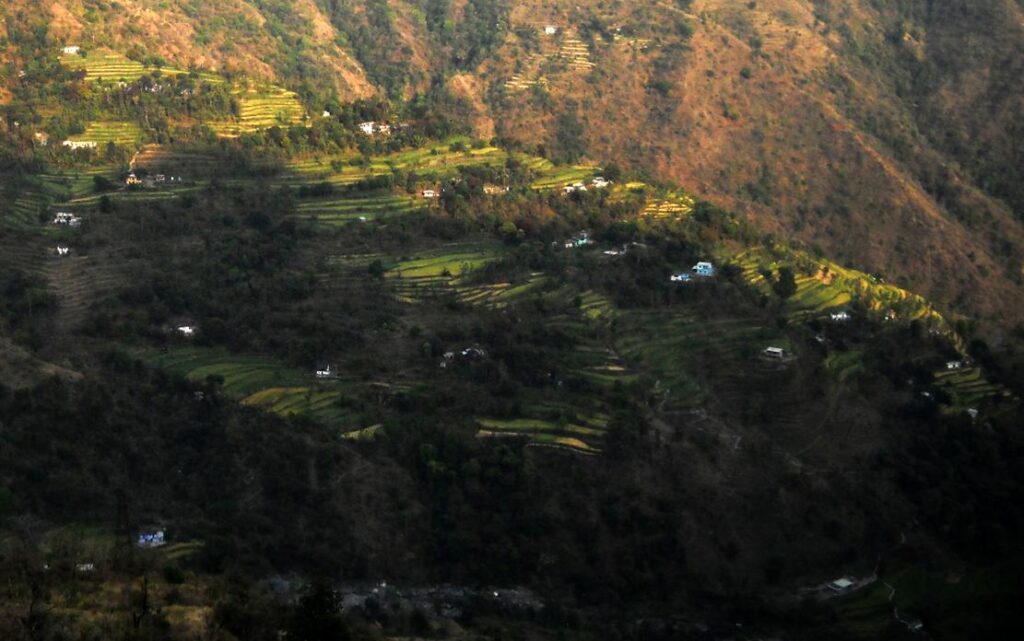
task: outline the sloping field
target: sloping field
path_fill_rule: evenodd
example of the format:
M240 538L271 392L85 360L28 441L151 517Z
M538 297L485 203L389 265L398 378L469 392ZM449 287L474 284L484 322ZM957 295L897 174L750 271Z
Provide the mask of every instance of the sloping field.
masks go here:
M208 377L223 377L222 388L227 395L245 404L284 416L308 416L329 425L338 426L349 424L352 419L342 406L347 384L338 380L317 380L311 372L304 372L286 367L274 360L256 356L232 354L224 350L199 348L179 348L166 353L146 352L141 358L150 365L197 382L207 381Z
M302 124L305 116L305 111L296 93L277 87L268 86L238 92L239 112L238 117L231 120L207 123L218 135L226 137L235 137L275 126L288 127Z
M310 218L321 224L328 225L338 225L356 221L370 221L418 211L424 207L424 200L412 196L398 195L383 191L377 192L363 192L355 196L335 197L303 201L296 206L296 215L305 218Z
M70 137L69 140L80 142L94 142L100 145L111 143L119 145L132 145L138 143L142 137L142 131L137 123L121 121L95 121L89 123L84 132Z
M86 80L97 82L132 82L157 70L157 67L148 67L121 54L107 49L100 49L89 52L84 56L77 54L62 54L59 58L62 64L70 69L84 71ZM217 74L206 72L200 72L200 76L204 81L219 83L224 82L223 78ZM191 73L189 71L171 67L159 67L160 72L165 75L178 75Z
M768 295L772 295L772 283L765 278L764 272L769 272L776 278L780 267L787 266L796 274L797 292L785 302L787 314L792 318L799 319L825 314L828 310L841 307L855 301L864 306L865 310L876 318L905 323L918 320L931 329L950 335L952 331L943 317L921 296L882 282L867 274L841 266L828 260L815 258L803 252L776 247L770 249L761 247L748 250L729 259L740 268L747 283Z

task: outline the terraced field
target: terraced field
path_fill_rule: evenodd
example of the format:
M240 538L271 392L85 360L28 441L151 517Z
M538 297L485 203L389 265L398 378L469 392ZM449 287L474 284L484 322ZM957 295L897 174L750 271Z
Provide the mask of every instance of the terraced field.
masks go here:
M397 195L383 191L377 192L363 192L355 196L329 198L303 201L296 206L296 216L313 220L324 225L340 225L357 221L371 221L419 211L426 205L424 200L413 196Z
M652 198L643 209L641 215L655 220L678 220L684 218L692 213L695 202L689 195L682 193L672 193L664 197Z
M137 123L121 121L91 121L82 134L71 136L69 140L80 142L94 142L100 145L111 143L118 145L135 145L141 140L143 133Z
M229 396L247 405L285 416L308 416L330 426L342 427L354 423L353 417L344 407L347 389L346 383L339 380L316 380L313 374L291 369L273 360L255 356L232 354L224 350L197 348L179 348L165 353L147 352L140 355L150 365L197 382L205 382L210 375L223 377L223 391Z
M554 167L554 166L533 183L532 187L538 190L559 189L576 182L583 182L587 183L600 173L600 168L595 166L575 165L574 166Z
M923 297L894 286L883 283L871 276L804 253L786 249L755 248L728 259L741 268L746 282L766 294L771 295L771 284L761 272L766 271L776 274L780 267L788 266L796 273L797 292L784 303L789 317L798 320L820 315L855 301L863 305L869 314L877 318L906 323L916 320L923 322L929 328L948 335L953 335L944 318Z
M296 93L277 87L269 86L258 89L254 89L238 92L239 114L237 119L209 123L210 127L219 135L225 137L235 137L275 126L291 126L303 124L305 111Z
M935 383L938 388L950 395L949 407L951 411L963 411L969 408L978 408L997 398L1009 398L1008 392L1000 386L992 383L987 380L980 369L975 367L971 367L958 370L943 370L935 373Z
M695 312L680 313L639 311L620 314L615 349L624 359L656 377L659 388L667 390L673 405L678 408L697 407L705 402L712 382L702 377L703 363L713 359L718 371L743 376L762 368L759 358L761 351L768 346L791 347L787 339L777 331L763 326L753 318L702 318Z
M507 420L485 419L478 419L480 429L477 434L478 438L501 438L524 437L529 439L529 446L563 449L584 455L595 455L601 453L604 435L608 425L608 416L601 414L586 416L580 416L573 413L568 417L559 420L529 419L511 419Z
M86 53L85 57L78 54L63 54L59 56L60 62L69 69L86 71L85 77L87 81L100 82L133 82L144 76L156 71L157 67L146 67L142 63L134 61L119 53L106 49L100 49ZM208 82L220 83L224 82L223 78L215 73L205 72L200 72L201 79ZM191 73L185 70L167 66L159 68L163 75L178 75Z

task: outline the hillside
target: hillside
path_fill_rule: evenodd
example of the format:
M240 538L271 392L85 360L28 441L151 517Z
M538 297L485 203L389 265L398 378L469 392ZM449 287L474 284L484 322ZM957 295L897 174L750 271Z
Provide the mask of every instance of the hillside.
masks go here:
M183 68L245 70L309 95L330 87L342 99L379 92L406 98L441 85L464 103L451 111L485 137L496 135L527 145L543 144L552 157L571 161L580 155L650 172L656 178L677 182L776 231L930 295L950 311L991 320L1020 317L1024 203L1020 191L1022 93L1018 82L1024 28L1019 4L1009 0L985 0L966 12L958 3L832 3L804 0L644 2L613 5L603 2L399 2L280 3L233 0L230 4L206 2L132 3L125 6L71 2L49 4L53 40L160 57ZM6 8L11 16L21 7L16 1Z
M937 15L858 2L590 2L471 0L181 1L110 3L81 0L33 11L33 2L4 4L7 102L0 106L0 585L0 638L200 641L558 640L1012 638L1024 558L1024 345L1012 266L1019 259L1013 166L991 167L1015 154L1013 84L985 70L1016 67L979 54L959 74L927 73L891 48L905 48L926 65L930 35L941 49L965 36ZM948 83L968 79L995 123L985 128L975 106L952 106ZM942 135L906 111L914 100L961 137ZM1009 13L960 12L964 23L1019 15L994 0ZM1013 38L995 30L984 51L1011 51ZM189 26L164 40L160 29L183 16Z

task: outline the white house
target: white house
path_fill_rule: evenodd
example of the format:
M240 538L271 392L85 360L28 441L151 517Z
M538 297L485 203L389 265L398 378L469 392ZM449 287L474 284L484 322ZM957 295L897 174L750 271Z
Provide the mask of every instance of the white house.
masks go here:
M499 195L510 191L509 187L504 187L497 185L490 184L486 184L483 188L484 193L488 195Z
M64 140L62 145L71 149L71 150L86 149L95 149L98 147L98 143L91 141L80 141Z
M715 266L710 262L702 261L693 266L692 270L697 276L706 277L713 277L715 274Z
M137 177L135 173L130 173L127 177L125 183L129 186L134 186L141 185L142 181Z
M555 36L558 32L558 27L553 25L546 25L543 30L543 33L547 36Z
M79 563L81 564L76 564L75 568L76 572L81 573L91 573L95 571L95 563Z
M35 132L33 135L35 142L41 146L49 146L49 137L47 133L43 132Z
M603 177L599 176L592 179L592 186L597 189L606 188L612 183Z
M828 588L837 593L841 593L851 588L854 584L852 579L844 577L828 583Z
M136 543L137 546L141 548L153 548L160 547L166 544L165 535L164 530L150 530L139 533Z
M438 192L433 189L426 189L421 192L421 195L423 198L430 199L438 198L439 196Z
M780 347L771 346L766 348L763 352L764 355L770 358L781 359L785 358L786 353L784 349Z
M963 362L959 360L954 360L946 362L946 370L958 370L963 368Z
M363 134L367 135L373 135L376 130L376 123L372 121L367 122L359 123L358 127Z
M324 112L323 110L322 117L325 118L330 118L332 115L330 111L326 110Z
M850 320L850 315L847 311L843 310L838 312L832 312L830 315L831 320L834 322L846 322Z
M195 335L196 329L194 326L184 325L183 326L179 326L175 329L179 334L186 337L191 337Z
M376 129L378 133L386 135L390 135L392 130L391 126L387 124L379 124Z
M567 185L563 189L564 194L571 194L577 192L587 192L587 187L581 182L577 182Z
M975 408L968 408L966 412L972 421L976 421L979 415L979 410Z
M77 55L81 53L81 46L66 46L62 48L62 54L67 55Z
M334 373L330 364L327 364L326 366L317 369L315 373L317 379L324 379L333 377Z
M681 273L670 275L670 282L690 282L692 279L692 275L687 272L681 272Z
M63 257L69 255L70 249L68 246L58 245L56 249L58 256Z

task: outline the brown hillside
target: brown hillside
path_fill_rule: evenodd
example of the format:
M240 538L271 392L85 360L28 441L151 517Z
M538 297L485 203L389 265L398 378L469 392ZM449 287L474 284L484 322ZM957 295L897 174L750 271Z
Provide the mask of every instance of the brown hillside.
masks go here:
M815 4L799 0L762 0L753 4L728 0L697 0L686 13L666 3L634 3L616 8L601 2L579 2L553 9L551 3L517 2L512 23L521 28L552 24L561 27L556 37L540 36L540 51L533 51L514 34L480 74L491 87L518 76L547 88L506 88L495 115L500 134L559 148L561 112L574 111L583 128L584 146L591 156L654 171L659 177L679 181L699 194L748 214L767 227L821 246L828 253L864 269L885 273L959 310L973 314L1021 314L1020 280L1024 230L1007 203L980 189L954 159L930 143L926 132L914 131L912 107L901 100L885 77L852 53L846 37L814 15ZM572 68L559 54L564 42L595 17L617 35L613 41L598 36L587 42L595 69ZM970 121L988 88L976 69L967 107L954 104L946 82L939 97L949 110ZM849 1L843 19L869 29L879 48L887 18ZM686 38L672 29L681 20L694 29L685 51L676 48ZM877 112L887 113L893 136L870 125ZM995 126L982 127L1004 147L1014 144ZM936 183L953 187L937 194Z

